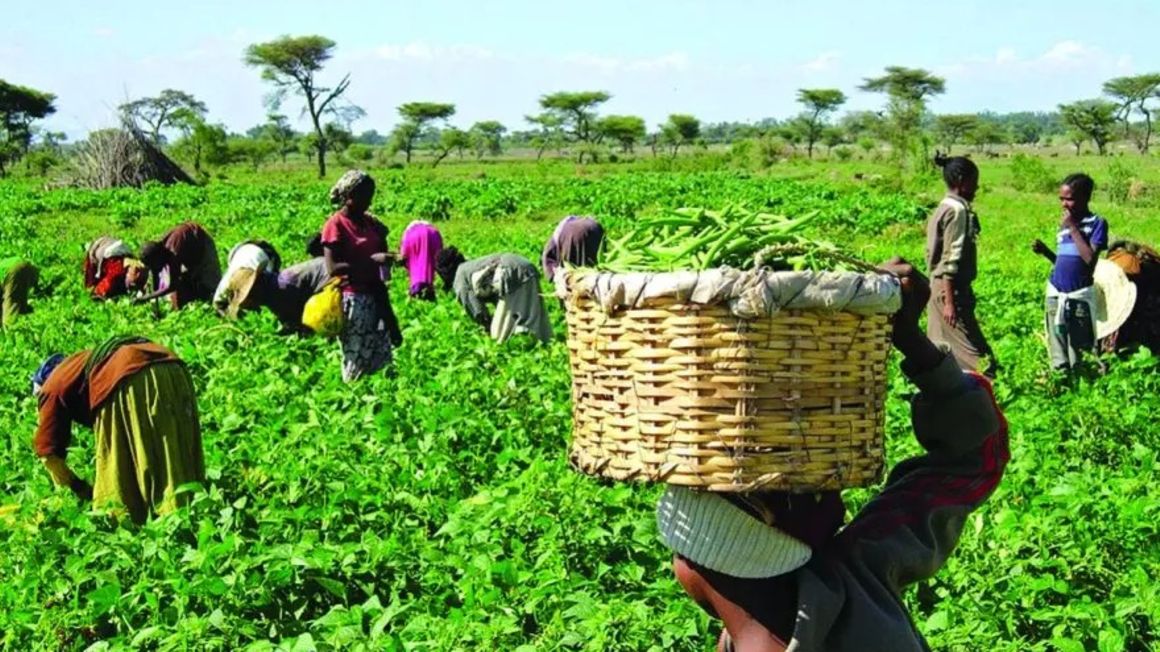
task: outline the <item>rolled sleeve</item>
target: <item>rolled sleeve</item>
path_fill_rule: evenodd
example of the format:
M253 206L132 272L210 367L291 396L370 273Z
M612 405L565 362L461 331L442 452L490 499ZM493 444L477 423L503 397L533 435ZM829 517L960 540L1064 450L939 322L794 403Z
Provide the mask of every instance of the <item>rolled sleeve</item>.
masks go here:
M969 236L969 228L970 222L969 211L961 208L954 208L947 214L942 230L942 236L943 244L942 255L932 275L936 278L954 277L958 274L966 241Z

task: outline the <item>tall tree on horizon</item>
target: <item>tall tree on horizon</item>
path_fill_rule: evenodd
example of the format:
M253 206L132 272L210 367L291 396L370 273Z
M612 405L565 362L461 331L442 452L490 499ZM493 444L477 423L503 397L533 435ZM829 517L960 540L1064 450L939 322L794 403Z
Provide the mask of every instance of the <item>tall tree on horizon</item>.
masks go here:
M798 89L797 101L807 108L803 116L804 134L807 145L807 152L808 158L812 158L814 146L822 137L827 124L827 117L845 103L847 99L844 93L837 89Z
M1145 130L1142 138L1138 139L1137 146L1141 153L1148 153L1152 133L1151 110L1147 103L1154 99L1160 99L1160 73L1154 73L1134 76L1113 78L1104 84L1103 92L1120 102L1120 115L1124 122L1125 134L1130 134L1132 114L1137 111L1145 117Z
M314 130L316 155L320 179L326 175L326 157L328 143L321 117L328 112L336 112L339 107L334 102L344 95L350 84L350 74L345 75L334 87L319 86L315 76L333 55L336 43L332 40L319 35L295 37L284 36L276 40L249 46L245 52L244 61L247 65L261 69L262 78L274 84L276 90L268 99L269 108L276 109L280 107L287 93L292 91L302 96L305 102L305 111L309 116Z
M118 108L122 117L135 123L139 121L148 127L147 135L156 143L163 143L161 131L166 128L175 128L187 118L188 114L194 114L204 119L208 111L207 106L191 94L184 91L173 89L164 89L155 97L145 97L122 104Z

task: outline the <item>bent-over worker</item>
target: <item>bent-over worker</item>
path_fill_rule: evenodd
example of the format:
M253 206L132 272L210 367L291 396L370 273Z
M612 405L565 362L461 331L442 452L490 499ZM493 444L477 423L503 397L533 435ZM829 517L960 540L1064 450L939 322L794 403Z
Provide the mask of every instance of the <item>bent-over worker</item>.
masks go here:
M449 247L441 252L436 268L446 290L453 291L460 303L475 322L488 329L492 338L503 343L513 334L526 333L545 343L551 340L552 332L539 287L539 273L533 264L521 256L507 253L495 254L468 261L455 247ZM496 303L494 316L490 315L487 306L491 301Z
M169 296L174 309L179 309L194 301L211 301L215 290L221 279L221 269L214 240L199 223L187 222L171 230L158 242L148 242L142 245L140 259L152 274L154 292L134 301L141 302L150 301Z
M171 350L140 337L113 337L95 348L66 357L55 353L33 375L33 392L39 399L39 424L34 440L35 451L58 486L68 487L82 499L91 499L95 505L126 513L138 524L150 515L169 512L186 500L177 490L183 484L204 481L204 463L197 405L192 380L183 362ZM72 423L91 427L95 436L96 466L93 486L75 475L65 462L72 439Z

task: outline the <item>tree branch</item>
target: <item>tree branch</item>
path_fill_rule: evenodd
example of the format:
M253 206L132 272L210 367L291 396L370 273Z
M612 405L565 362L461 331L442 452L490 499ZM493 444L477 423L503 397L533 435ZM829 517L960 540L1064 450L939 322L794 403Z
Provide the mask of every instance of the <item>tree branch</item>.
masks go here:
M350 76L348 73L329 94L319 106L318 110L320 114L326 111L328 105L335 99L343 94L350 84Z

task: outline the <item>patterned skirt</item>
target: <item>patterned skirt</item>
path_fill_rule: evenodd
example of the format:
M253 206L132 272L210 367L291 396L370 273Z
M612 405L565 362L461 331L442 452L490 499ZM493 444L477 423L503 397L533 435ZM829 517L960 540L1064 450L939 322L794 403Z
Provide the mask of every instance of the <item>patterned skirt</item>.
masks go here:
M344 329L339 337L343 358L343 380L349 383L367 375L371 375L388 366L392 360L392 347L388 331L380 316L374 297L367 294L343 294L342 304L345 321Z

